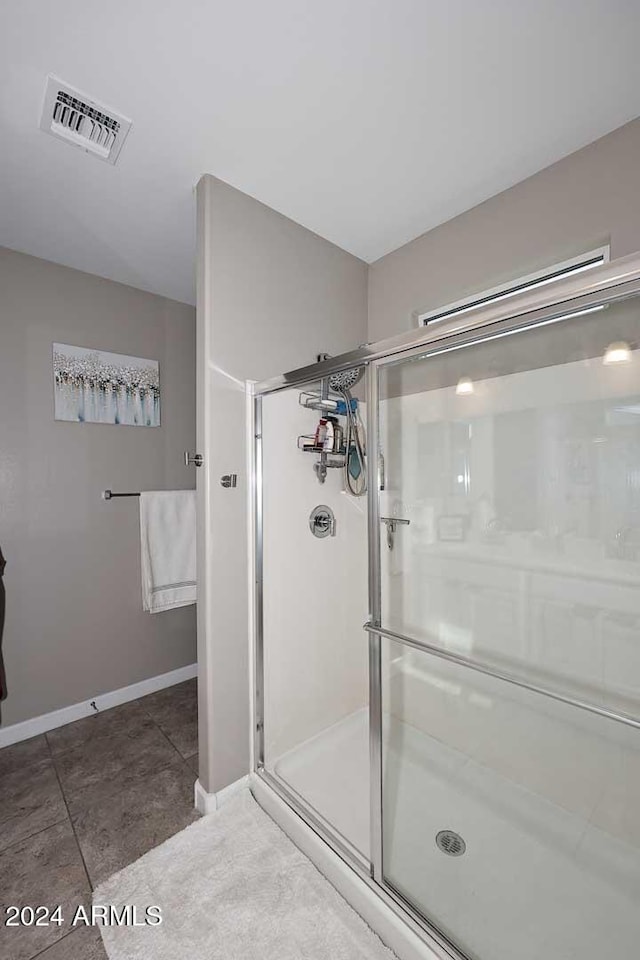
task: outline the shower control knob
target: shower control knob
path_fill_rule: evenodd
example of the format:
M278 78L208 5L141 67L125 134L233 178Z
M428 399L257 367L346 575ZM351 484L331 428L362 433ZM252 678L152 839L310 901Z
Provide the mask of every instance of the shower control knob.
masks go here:
M317 505L311 512L309 519L309 526L312 533L316 538L334 537L336 534L336 525L335 516L331 508L326 505Z

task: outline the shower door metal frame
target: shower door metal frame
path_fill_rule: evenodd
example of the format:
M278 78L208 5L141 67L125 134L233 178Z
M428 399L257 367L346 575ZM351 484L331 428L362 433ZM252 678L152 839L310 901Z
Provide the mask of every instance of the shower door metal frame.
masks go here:
M307 802L265 767L263 572L263 426L262 407L263 397L289 388L300 388L317 381L320 377L296 377L293 383L286 374L286 381L247 385L252 403L250 420L252 460L249 485L252 515L253 633L252 771L307 824L360 878L441 960L468 960L465 956L384 880L382 872L382 745L381 650L382 634L377 635L370 627L380 619L380 541L370 533L379 527L379 496L368 496L369 615L366 626L369 670L370 778L371 854L369 860L357 854ZM377 377L366 360L358 364L366 367L368 445L373 440L377 447L378 428ZM368 457L367 478L370 490L376 488L378 477L377 458Z
M252 397L253 462L250 469L253 529L253 770L373 891L443 960L466 960L460 950L395 890L384 878L382 842L383 817L381 647L383 637L436 653L415 639L385 629L381 619L380 525L378 460L379 444L379 370L390 362L452 351L476 343L551 324L640 294L640 253L593 268L589 273L555 281L549 288L524 292L507 302L472 307L448 321L418 329L285 374L250 386ZM366 366L367 430L369 618L363 627L369 637L370 797L371 833L370 866L357 856L308 805L265 768L264 743L264 694L262 398L270 394L302 386L356 366ZM637 727L640 720L579 701L469 662L463 664L598 714Z

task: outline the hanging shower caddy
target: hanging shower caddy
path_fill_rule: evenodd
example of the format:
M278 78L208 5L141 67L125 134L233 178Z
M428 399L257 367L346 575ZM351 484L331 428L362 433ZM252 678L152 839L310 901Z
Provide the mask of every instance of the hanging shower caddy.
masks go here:
M363 427L359 420L357 399L352 397L351 390L364 374L364 367L354 367L322 379L320 383L320 392L303 392L299 394L299 404L322 415L314 433L298 437L298 446L302 451L311 453L318 458L314 466L318 482L325 483L328 468L343 469L345 492L357 497L366 494L365 452L366 444ZM328 359L328 355L322 354L317 357L319 362ZM339 419L344 417L344 425Z
M346 411L345 401L329 395L328 380L322 380L320 393L304 392L299 393L299 404L305 408L321 414L321 418L315 433L298 436L297 444L299 449L304 452L313 454L317 459L313 466L319 483L325 483L328 469L337 468L343 470L347 453L344 442L344 429L338 420Z

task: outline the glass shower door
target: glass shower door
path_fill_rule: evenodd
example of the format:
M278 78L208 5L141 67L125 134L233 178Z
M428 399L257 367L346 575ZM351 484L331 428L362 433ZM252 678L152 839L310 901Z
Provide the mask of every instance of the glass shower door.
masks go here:
M381 463L380 520L382 723L382 879L461 953L479 960L598 959L604 955L637 957L640 922L640 578L640 303L631 299L600 310L506 336L380 363L378 373Z

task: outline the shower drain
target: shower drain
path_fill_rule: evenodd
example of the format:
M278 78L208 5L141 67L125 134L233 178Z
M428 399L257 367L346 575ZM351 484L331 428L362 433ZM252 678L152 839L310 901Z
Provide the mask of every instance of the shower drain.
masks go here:
M466 844L462 837L454 831L448 830L442 830L436 834L436 844L440 850L450 856L460 856L464 854L466 850Z

